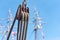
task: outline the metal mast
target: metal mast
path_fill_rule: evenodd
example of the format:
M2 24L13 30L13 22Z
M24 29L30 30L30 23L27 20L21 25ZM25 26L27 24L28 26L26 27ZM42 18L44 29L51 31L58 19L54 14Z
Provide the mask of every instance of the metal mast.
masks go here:
M35 40L37 40L37 15L38 17L36 9L34 9L34 13L35 11L34 16L34 21L33 21L35 25L34 26L35 36Z
M26 7L26 0L24 0L22 4L23 5L19 5L17 10L16 15L13 22L9 32L7 38L7 40L9 40L10 35L11 33L16 20L18 20L18 24L17 33L17 40L26 40L27 31L28 25L29 13L28 15L29 11L29 9L30 8Z
M4 35L1 40L3 40L4 36L6 40L7 36L6 33L7 35L9 31L11 26L12 17L12 13L10 9L8 11L8 18L4 18L0 19L1 20L7 20L8 26L6 28L8 29L2 33L4 33ZM12 35L13 35L13 34L12 33Z
M34 26L35 36L35 40L38 40L37 32L39 32L36 30L40 29L41 34L42 32L43 39L44 37L44 33L42 29L42 23L43 25L42 20L41 18L40 18L36 9L35 7L34 14L34 19L33 23L36 24Z

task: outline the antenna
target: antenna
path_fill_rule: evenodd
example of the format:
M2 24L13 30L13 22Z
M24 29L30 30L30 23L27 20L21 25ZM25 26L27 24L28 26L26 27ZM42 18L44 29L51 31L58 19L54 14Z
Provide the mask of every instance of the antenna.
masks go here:
M42 24L42 18L40 18L38 12L36 8L34 10L34 19L33 24L34 22L34 28L33 33L35 30L35 40L38 40L38 35L37 34L38 30L40 30L43 40L44 38L44 31L42 30L42 26L43 22Z
M12 13L10 8L9 7L8 14L8 18L4 18L0 19L1 20L7 20L8 25L9 26L5 27L9 29L5 31L3 29L2 33L3 31L3 36L1 40L3 40L4 36L6 40L7 36L6 34L9 32L11 26L11 22L13 18L12 17ZM0 27L4 27L5 28L1 23L0 22ZM13 34L11 35L15 35L17 34ZM15 32L14 31L14 33L15 33Z
M34 25L35 23L34 27L35 35L35 40L37 40L37 28L38 30L37 23L38 25L37 21L38 13L36 10L36 7L34 10L35 13L33 14L35 15L34 18Z

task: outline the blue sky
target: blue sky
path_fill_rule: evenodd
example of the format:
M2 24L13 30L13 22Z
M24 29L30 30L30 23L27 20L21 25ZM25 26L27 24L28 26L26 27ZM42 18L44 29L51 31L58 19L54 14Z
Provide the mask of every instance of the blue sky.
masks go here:
M28 6L30 10L30 14L29 12L30 16L30 17L29 21L33 21L32 17L34 16L34 8L36 7L38 12L40 16L40 17L44 20L42 21L47 23L43 25L44 34L45 38L44 40L60 40L60 0L27 0L27 6ZM17 10L19 4L23 4L22 3L23 0L0 0L0 18L7 18L8 14L9 7L12 11L13 17L13 19L16 13L16 9ZM34 25L35 24L29 24L28 31L28 35L27 33L28 37L27 35L27 40L34 40L34 32L31 37L32 38L29 37L32 31L33 31ZM0 21L3 25L7 25L6 22L7 21L1 21L3 20ZM1 39L2 34L0 37ZM38 39L40 40L42 38ZM40 35L41 35L41 34L40 33ZM4 38L4 40L5 40L5 39Z

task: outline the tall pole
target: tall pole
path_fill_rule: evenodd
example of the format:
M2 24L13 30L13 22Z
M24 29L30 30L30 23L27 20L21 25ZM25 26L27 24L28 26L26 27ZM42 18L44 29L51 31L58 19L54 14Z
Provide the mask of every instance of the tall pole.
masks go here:
M44 37L42 27L42 21L40 20L42 20L39 16L37 11L35 7L34 14L34 21L33 21L35 25L34 26L35 36L35 40L38 40L38 35L37 34L39 28L41 33L42 33L42 37L43 35Z
M12 25L9 31L7 38L7 40L9 40L10 35L13 28L14 24L16 20L16 17L15 17Z
M34 10L34 21L33 21L35 25L34 26L35 36L35 40L37 40L37 13L35 8Z
M34 24L35 29L34 27L35 35L35 40L38 40L37 36L38 38L37 34L37 31L39 28L42 35L43 40L44 38L44 33L42 29L42 24L43 24L42 20L39 16L37 10L35 8L34 13L35 11L34 15L35 14L34 18L34 22L35 26Z
M22 4L22 5L19 6L17 10L16 15L14 19L13 23L10 29L9 33L7 37L7 40L9 40L10 35L11 33L16 20L18 20L18 24L17 33L17 40L26 40L27 31L28 27L28 22L29 16L28 18L29 13L28 15L29 11L29 9L30 8L26 7L26 0L24 0ZM21 22L21 26L20 24ZM18 37L18 35L19 35L19 36Z
M6 32L4 34L6 40L7 36L6 34L10 31L9 30L11 25L12 17L11 10L9 8L8 13L8 18L3 18L3 20L7 20L8 26L7 25L8 30L6 30ZM3 40L3 37L2 38Z
M24 15L23 13L24 17L24 24L23 22L24 26L23 24L23 30L21 32L21 36L20 40L27 40L26 39L27 34L26 36L27 33L28 26L28 22L29 16L28 18L29 13L28 15L29 11L29 9L30 8L26 7L26 0L24 0L22 4L23 11ZM21 38L22 38L23 39L21 39Z

